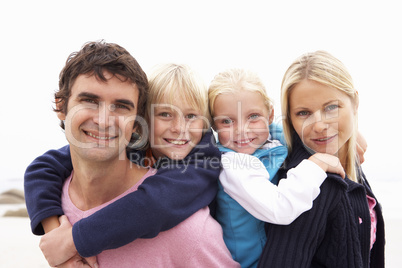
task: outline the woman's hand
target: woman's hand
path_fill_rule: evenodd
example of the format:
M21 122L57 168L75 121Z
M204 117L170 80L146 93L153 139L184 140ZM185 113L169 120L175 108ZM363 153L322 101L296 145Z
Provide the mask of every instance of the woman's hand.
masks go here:
M326 172L339 174L342 178L345 178L345 172L343 167L342 166L338 157L329 154L321 153L317 153L309 157L309 160L315 163L319 166Z

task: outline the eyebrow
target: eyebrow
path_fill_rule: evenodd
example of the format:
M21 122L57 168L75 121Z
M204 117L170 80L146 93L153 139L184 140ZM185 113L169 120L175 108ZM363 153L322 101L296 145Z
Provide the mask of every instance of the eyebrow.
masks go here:
M130 106L131 108L135 108L135 106L133 102L129 100L125 99L118 99L114 101L121 104L124 104Z
M96 100L98 100L101 98L97 95L92 93L86 92L82 92L78 94L79 99L80 98L88 98ZM133 102L127 99L116 99L115 102L118 103L127 105L131 107L131 108L135 108L135 106Z
M323 108L324 107L328 105L333 102L343 103L340 101L342 100L336 99L332 99L334 100L330 100L323 104ZM298 109L296 110L303 109L310 109L307 107L303 107L299 106L301 107L296 107L292 109Z

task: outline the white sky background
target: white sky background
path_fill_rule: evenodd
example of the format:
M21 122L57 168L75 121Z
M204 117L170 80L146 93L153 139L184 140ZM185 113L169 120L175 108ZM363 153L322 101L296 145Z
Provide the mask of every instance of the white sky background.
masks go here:
M146 72L156 64L168 62L187 63L199 72L209 84L215 74L229 67L240 67L257 71L264 81L269 94L276 102L276 113L280 113L279 95L282 76L292 61L303 53L320 49L328 51L341 60L348 68L360 93L359 127L369 144L364 169L370 180L398 179L401 146L399 141L401 97L402 55L402 15L399 1L252 1L78 1L2 1L0 5L0 41L1 61L0 84L2 96L0 102L0 184L11 178L22 178L26 167L34 158L49 149L61 147L67 143L52 109L53 92L58 88L58 75L70 53L79 50L85 42L102 39L122 45L136 58Z

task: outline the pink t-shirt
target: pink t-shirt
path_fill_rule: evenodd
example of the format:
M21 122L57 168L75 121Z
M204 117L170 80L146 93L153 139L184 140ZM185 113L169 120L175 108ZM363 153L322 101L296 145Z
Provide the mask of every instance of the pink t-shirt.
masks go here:
M222 229L218 222L213 219L210 215L208 206L198 211L175 227L167 231L160 233L157 237L150 239L138 239L124 246L117 249L103 251L97 257L100 268L113 267L117 267L121 268L128 267L238 267L241 266L233 260L230 253L225 244L223 238ZM148 177L155 174L156 170L151 168L141 180L124 193L112 200L102 205L86 211L79 210L72 202L69 196L68 191L73 174L67 179L63 187L62 198L62 208L69 220L72 224L92 214L111 203L132 192L137 190L138 186Z
M376 200L373 198L367 195L367 198L370 212L371 224L371 247L369 248L372 248L376 240L376 234L377 220L377 216L375 211L374 208L376 205Z

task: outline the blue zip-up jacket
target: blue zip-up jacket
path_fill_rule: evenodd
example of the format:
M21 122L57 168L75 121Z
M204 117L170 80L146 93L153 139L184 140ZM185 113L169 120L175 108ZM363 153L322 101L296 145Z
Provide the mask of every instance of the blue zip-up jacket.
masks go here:
M160 159L157 163L158 170L156 174L148 178L139 186L138 190L118 200L90 216L76 223L73 227L73 237L76 248L79 254L84 257L94 256L107 249L117 248L127 244L138 238L151 238L157 236L159 232L167 230L175 226L200 209L209 205L217 193L217 182L219 175L221 154L217 148L212 131L208 130L199 143L184 160L176 161L166 158ZM64 214L61 207L61 194L64 181L71 173L72 168L69 145L57 150L51 150L34 160L28 167L25 173L24 180L25 195L27 208L31 221L32 232L39 235L44 233L41 221L51 216ZM129 153L129 158L134 161L140 162L144 154L141 150Z
M220 182L217 197L216 214L216 218L223 228L224 240L228 248L232 255L233 259L240 263L242 267L257 267L258 261L266 242L265 223L252 215L225 192ZM267 149L257 149L252 155L256 157L263 163L270 176L269 180L274 184L279 183L276 175L279 168L287 156L287 150L286 146L280 145L275 147ZM218 143L218 148L223 152L234 152L234 151L222 146Z

